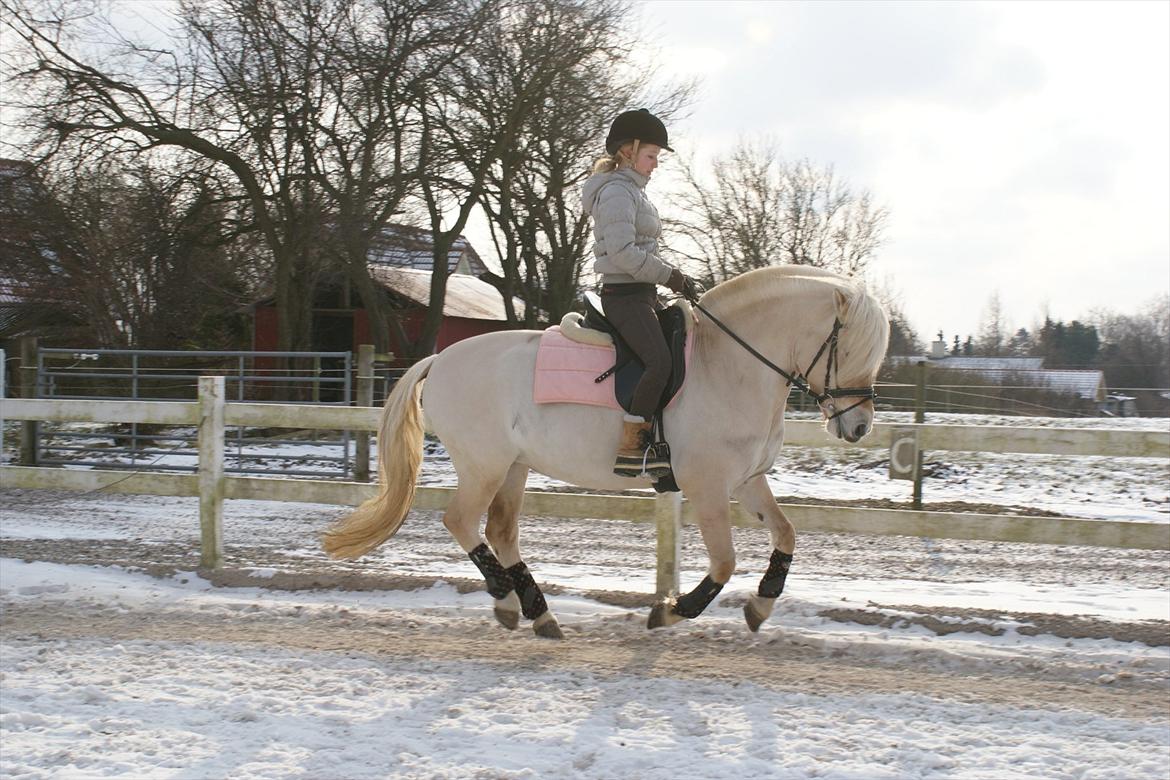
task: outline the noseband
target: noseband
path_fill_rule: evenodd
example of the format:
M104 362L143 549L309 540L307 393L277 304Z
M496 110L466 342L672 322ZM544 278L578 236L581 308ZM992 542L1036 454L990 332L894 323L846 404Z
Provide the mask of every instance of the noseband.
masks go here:
M831 376L834 366L838 364L838 337L843 325L839 319L835 318L832 330L810 363L807 372L789 373L772 362L746 342L700 304L696 300L693 305L729 336L765 365L786 379L786 384L794 387L816 401L818 405L826 405L829 413L827 419L832 420L846 413L867 400L875 399L877 395L873 386L848 388L830 387ZM828 351L823 392L818 393L813 390L806 379L807 374ZM840 397L855 397L861 399L844 409L837 410L835 399Z

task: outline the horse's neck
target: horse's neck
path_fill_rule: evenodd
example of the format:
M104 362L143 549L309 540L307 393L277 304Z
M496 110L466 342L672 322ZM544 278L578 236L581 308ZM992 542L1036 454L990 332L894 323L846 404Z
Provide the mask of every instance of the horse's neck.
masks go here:
M777 295L759 295L715 303L709 310L734 334L783 370L795 374L807 368L818 346L831 331L834 313L831 289L811 287L810 294L801 294L791 291ZM706 337L697 341L706 349L698 356L711 358L718 362L719 352L740 358L739 362L762 370L766 376L780 376L724 332L710 319L700 315L700 326Z
M788 396L786 379L729 336L710 319L700 312L696 335L694 369L701 373L707 403L728 405L735 409L737 423L755 432L779 430ZM782 296L765 300L733 302L711 307L710 312L747 344L784 371L795 374L807 367L798 364L807 348L808 335L816 329L810 322L825 319L825 306L794 296ZM825 328L826 336L831 326L831 316ZM802 358L811 361L812 353Z

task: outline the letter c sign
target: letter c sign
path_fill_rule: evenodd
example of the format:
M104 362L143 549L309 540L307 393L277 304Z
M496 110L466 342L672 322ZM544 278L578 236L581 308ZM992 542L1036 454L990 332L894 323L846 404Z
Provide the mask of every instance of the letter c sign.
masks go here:
M889 479L915 480L917 476L919 460L919 451L918 430L914 428L896 428L892 430L889 460Z

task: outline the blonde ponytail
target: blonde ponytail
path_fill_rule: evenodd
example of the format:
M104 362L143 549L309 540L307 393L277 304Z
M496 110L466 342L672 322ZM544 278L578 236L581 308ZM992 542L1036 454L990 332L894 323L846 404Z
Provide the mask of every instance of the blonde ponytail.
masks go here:
M622 145L615 153L597 158L592 169L593 174L613 171L623 167L632 167L640 146L640 140L635 139Z

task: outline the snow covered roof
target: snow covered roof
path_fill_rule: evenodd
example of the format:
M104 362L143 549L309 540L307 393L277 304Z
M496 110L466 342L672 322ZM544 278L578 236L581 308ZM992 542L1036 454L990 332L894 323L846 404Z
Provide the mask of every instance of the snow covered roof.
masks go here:
M12 279L7 277L0 277L0 304L10 304L24 302L25 296L22 292L22 286Z
M506 314L502 295L495 287L473 276L454 273L448 277L443 314L447 316L486 320L506 320ZM388 288L422 306L427 306L429 302L431 275L430 271L401 267L370 265L370 272L373 278ZM524 303L514 298L515 311L518 316L523 316Z
M385 227L379 236L371 242L368 259L371 266L390 266L411 268L430 271L433 266L433 234L429 231L405 225L393 224ZM478 277L488 270L478 254L465 237L461 236L452 244L448 253L448 269L452 272L457 271Z
M1039 369L1030 370L982 369L964 369L944 363L941 367L959 370L969 370L980 377L1005 384L1017 384L1030 387L1045 388L1061 394L1073 394L1081 398L1094 401L1104 401L1106 397L1106 388L1104 374L1099 370L1061 370ZM940 361L931 361L931 365L939 365Z
M935 366L965 370L1037 370L1042 368L1043 357L1027 357L1021 356L997 357L949 356L942 358L932 358L927 361Z
M926 356L892 356L888 359L894 365L910 362L924 361L934 368L961 371L969 371L980 377L1004 384L1015 383L1033 387L1047 388L1059 393L1074 394L1078 397L1099 402L1106 400L1107 393L1103 371L1098 370L1059 370L1042 368L1043 357L1020 356L1002 357L950 356L938 358Z
M1081 398L1096 401L1104 401L1106 397L1106 388L1104 374L1099 370L1042 370L1028 373L1035 376L1045 386L1057 392L1074 394Z
M935 357L928 355L894 355L887 358L892 365L900 365L907 362L914 363L923 361L940 368L960 370L992 370L1009 371L1042 369L1043 358L1026 356L996 357L953 356Z

